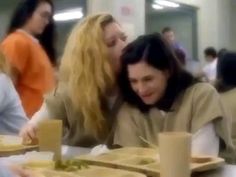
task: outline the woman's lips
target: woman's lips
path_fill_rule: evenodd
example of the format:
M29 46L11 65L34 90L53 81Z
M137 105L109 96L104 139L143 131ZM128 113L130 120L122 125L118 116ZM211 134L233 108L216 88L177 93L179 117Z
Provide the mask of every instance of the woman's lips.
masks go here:
M140 97L146 99L144 98L148 98L153 95L152 94L152 93L147 93L149 94L144 94L140 95Z

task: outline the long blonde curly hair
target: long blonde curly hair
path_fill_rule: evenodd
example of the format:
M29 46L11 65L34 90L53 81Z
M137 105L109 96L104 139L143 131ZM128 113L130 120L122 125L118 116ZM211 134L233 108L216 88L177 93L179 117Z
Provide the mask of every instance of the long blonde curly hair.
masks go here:
M98 139L104 138L108 131L108 125L102 108L107 92L113 88L115 83L114 71L113 71L110 59L108 55L108 49L105 43L104 36L104 27L109 24L116 21L110 14L98 14L89 16L82 22L74 27L68 39L61 62L60 73L61 82L66 83L69 91L69 95L74 107L81 112L85 129L88 133L92 133Z

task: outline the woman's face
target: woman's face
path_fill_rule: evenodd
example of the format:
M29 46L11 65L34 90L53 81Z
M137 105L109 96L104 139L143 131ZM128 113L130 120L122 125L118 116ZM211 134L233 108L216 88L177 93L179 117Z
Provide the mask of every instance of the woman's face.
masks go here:
M168 72L166 71L162 71L155 68L143 61L140 62L135 64L128 65L128 75L129 81L133 90L141 99L144 103L148 105L152 105L156 103L161 99L164 94L166 89L169 76Z
M39 35L42 34L46 27L49 23L52 16L52 8L50 4L46 2L41 2L39 4L29 20L28 19L27 25L31 33L35 35Z
M106 46L107 44L109 54L112 61L111 62L114 70L116 74L118 74L120 70L120 59L122 52L123 48L127 45L126 39L127 41L127 37L123 31L121 27L118 23L114 22L112 22L105 26L104 31L104 35Z

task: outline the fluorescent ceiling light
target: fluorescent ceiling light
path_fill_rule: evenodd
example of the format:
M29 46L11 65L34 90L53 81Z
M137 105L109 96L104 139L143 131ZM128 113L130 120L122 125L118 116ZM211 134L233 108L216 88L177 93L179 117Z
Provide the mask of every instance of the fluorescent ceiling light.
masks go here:
M169 7L176 8L180 6L178 3L173 2L165 0L156 0L155 3L160 4L158 5Z
M79 19L83 17L82 9L81 8L78 8L74 9L70 9L59 12L54 15L53 18L56 21L67 21L72 20Z
M163 7L157 4L152 4L152 8L159 10L159 9L163 9Z

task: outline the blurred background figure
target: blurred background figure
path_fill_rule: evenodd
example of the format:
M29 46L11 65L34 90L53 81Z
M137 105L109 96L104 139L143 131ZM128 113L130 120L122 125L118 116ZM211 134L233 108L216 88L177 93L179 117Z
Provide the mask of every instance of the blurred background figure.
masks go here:
M167 42L169 43L176 55L180 62L188 71L192 73L196 71L194 70L197 70L199 66L198 65L199 63L195 60L191 59L193 58L189 56L189 55L185 48L176 40L175 34L173 29L169 27L164 27L162 30L162 35Z
M217 58L217 52L215 48L213 47L207 47L204 51L205 59L207 63L203 68L203 74L205 78L206 76L207 81L212 82L214 82L216 78L216 74Z
M185 67L186 65L186 56L183 50L177 48L177 49L174 50L175 54L181 65Z
M10 63L12 71L13 80L22 102L25 111L29 119L39 109L43 101L43 95L53 89L55 84L54 71L53 67L56 63L56 59L54 47L54 24L52 19L53 11L53 5L51 0L22 0L18 5L14 12L7 32L7 36L2 43L2 47L3 51Z
M177 50L186 56L186 54L185 50L176 40L175 34L172 28L168 27L165 27L164 29L163 27L162 34L165 40L169 43L171 47L173 47L174 50Z

